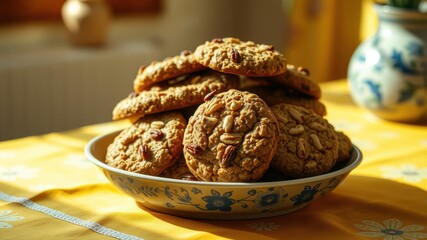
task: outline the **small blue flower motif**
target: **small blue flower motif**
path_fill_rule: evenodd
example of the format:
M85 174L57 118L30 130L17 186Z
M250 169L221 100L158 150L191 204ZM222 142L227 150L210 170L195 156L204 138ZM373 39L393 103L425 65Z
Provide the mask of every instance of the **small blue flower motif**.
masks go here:
M252 196L256 194L257 192L257 190L253 189L252 189L248 191L248 195Z
M290 201L294 201L294 206L297 205L304 203L307 203L313 200L314 196L319 192L318 188L320 185L320 183L313 187L307 186L305 186L303 191L301 191L301 193L292 197Z
M165 205L169 208L174 208L176 207L172 204L168 202L167 201Z
M230 212L231 210L231 205L232 205L236 202L234 199L230 198L232 194L232 192L227 192L222 195L217 191L215 190L211 190L212 195L210 196L205 196L201 198L206 202L207 202L206 206L205 206L207 210L219 210L225 212Z
M259 202L261 206L269 206L277 204L280 200L280 195L276 193L269 193L259 198Z
M198 194L202 193L200 189L196 188L192 188L191 192L195 193L193 194Z
M256 204L255 208L261 210L262 212L271 210L272 209L278 206L283 202L282 199L287 197L288 195L283 193L284 192L283 188L276 188L278 189L273 188L269 188L267 192L262 192L257 195Z

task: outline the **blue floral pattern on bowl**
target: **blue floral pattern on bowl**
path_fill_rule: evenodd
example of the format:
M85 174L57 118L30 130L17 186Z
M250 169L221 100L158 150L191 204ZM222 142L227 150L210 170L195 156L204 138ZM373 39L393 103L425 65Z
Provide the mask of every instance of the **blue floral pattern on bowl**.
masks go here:
M362 160L362 153L355 145L349 159L343 164L334 168L331 172L317 176L291 180L264 182L249 182L245 183L189 181L152 176L130 172L115 168L104 163L106 148L120 131L111 133L96 137L90 141L85 149L86 155L90 161L99 167L110 182L118 189L128 196L134 199L141 208L147 208L159 212L178 216L203 219L250 219L276 216L299 210L319 198L335 189Z
M426 50L427 44L427 13L415 12L408 10L399 10L389 6L376 5L375 9L379 17L380 24L374 36L366 40L357 48L350 61L348 71L348 76L352 97L358 105L366 108L376 115L385 119L406 122L412 122L422 120L427 114L427 54Z
M305 185L302 191L296 192L291 187L287 188L279 186L265 188L251 188L243 194L240 193L235 196L234 191L225 191L220 189L195 187L193 186L188 188L183 186L173 187L167 185L155 187L148 185L141 184L129 178L117 177L115 173L110 173L108 176L111 181L123 191L149 202L157 198L164 199L165 196L168 201L163 204L168 208L174 208L178 205L186 205L196 210L207 211L231 212L239 209L245 209L251 206L253 211L258 212L262 212L273 211L285 205L295 206L308 203L321 196L333 190L342 180L344 176L336 176L325 182L319 182L314 185Z

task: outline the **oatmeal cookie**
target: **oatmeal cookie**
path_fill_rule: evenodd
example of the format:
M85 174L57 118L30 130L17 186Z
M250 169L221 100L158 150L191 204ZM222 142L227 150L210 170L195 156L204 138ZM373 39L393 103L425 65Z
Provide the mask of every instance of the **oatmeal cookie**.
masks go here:
M290 64L287 64L287 71L283 74L271 77L271 80L283 86L288 87L302 93L315 98L320 99L321 97L321 89L319 85L309 77L309 72L306 68L300 67L296 67Z
M226 182L242 182L255 181L261 178L268 168L276 149L278 138L278 123L273 113L263 100L254 94L233 89L223 93L208 96L205 103L201 104L189 121L184 136L184 155L190 171L198 178L203 181Z
M183 75L199 71L206 69L207 68L200 64L194 59L194 54L190 51L186 50L181 52L179 56L169 57L160 62L154 61L148 66L141 66L138 71L137 75L134 81L134 91L139 93L140 92L147 89L154 84L165 80Z
M337 136L333 127L323 118L309 109L293 105L283 103L271 107L271 108L277 119L280 129L280 136L277 151L270 165L285 175L297 178L313 176L322 174L328 172L334 165L338 156L338 143Z
M158 175L164 170L172 165L177 158L182 152L183 144L182 146L183 137L186 125L186 121L182 115L178 112L165 112L144 117L137 120L134 124L120 132L107 149L106 160L106 164L121 169L128 171L151 175Z
M217 72L212 70L208 70L190 74L190 75L181 76L156 85L150 88L150 90L137 93L132 93L126 98L120 101L113 109L113 120L135 117L141 117L150 114L172 110L181 109L191 106L201 104L206 94L214 91L219 92L223 92L229 89L238 87L239 81L238 76Z
M262 99L270 106L282 103L292 104L310 109L321 116L325 116L327 112L326 113L326 108L324 104L317 99L306 95L300 94L298 92L292 91L276 85L269 86L261 86L253 87L241 88L241 90L248 91L256 94Z
M192 174L187 165L184 157L183 154L180 154L177 161L171 166L163 171L160 175L162 177L177 179L183 180L198 181L198 179Z
M253 88L266 86L270 86L274 84L269 77L251 77L239 75L240 79L240 86L239 90L246 91L243 89L249 88Z
M218 38L207 42L197 47L194 53L196 60L201 64L212 69L222 72L248 76L270 76L282 74L286 71L286 60L283 54L275 50L272 45L258 44L251 41L242 41L237 38Z
M353 146L351 141L349 137L341 131L336 131L336 136L337 134L339 144L338 151L338 155L337 162L343 162L349 159Z

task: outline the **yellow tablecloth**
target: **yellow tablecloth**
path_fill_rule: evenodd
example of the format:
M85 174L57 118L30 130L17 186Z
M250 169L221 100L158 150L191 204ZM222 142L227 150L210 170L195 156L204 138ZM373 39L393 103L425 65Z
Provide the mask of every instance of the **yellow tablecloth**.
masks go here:
M114 188L98 168L87 161L83 152L84 145L94 136L122 128L128 123L122 122L113 122L84 127L71 131L24 138L0 143L0 239L148 239L342 239L427 239L427 127L389 122L375 118L366 111L355 106L350 98L345 80L323 84L323 100L328 110L327 119L339 130L343 130L364 153L364 161L336 190L296 212L281 216L254 220L224 221L204 220L193 220L140 209L133 200Z

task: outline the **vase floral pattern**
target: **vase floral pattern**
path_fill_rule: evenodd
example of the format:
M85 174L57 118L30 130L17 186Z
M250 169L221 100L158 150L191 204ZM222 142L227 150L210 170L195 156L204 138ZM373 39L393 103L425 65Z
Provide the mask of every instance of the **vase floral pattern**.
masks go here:
M390 120L406 122L412 122L419 121L426 117L427 111L427 13L410 10L404 10L377 4L374 8L379 17L379 26L374 36L366 40L357 48L350 61L348 75L352 97L358 105L366 108L379 117Z

